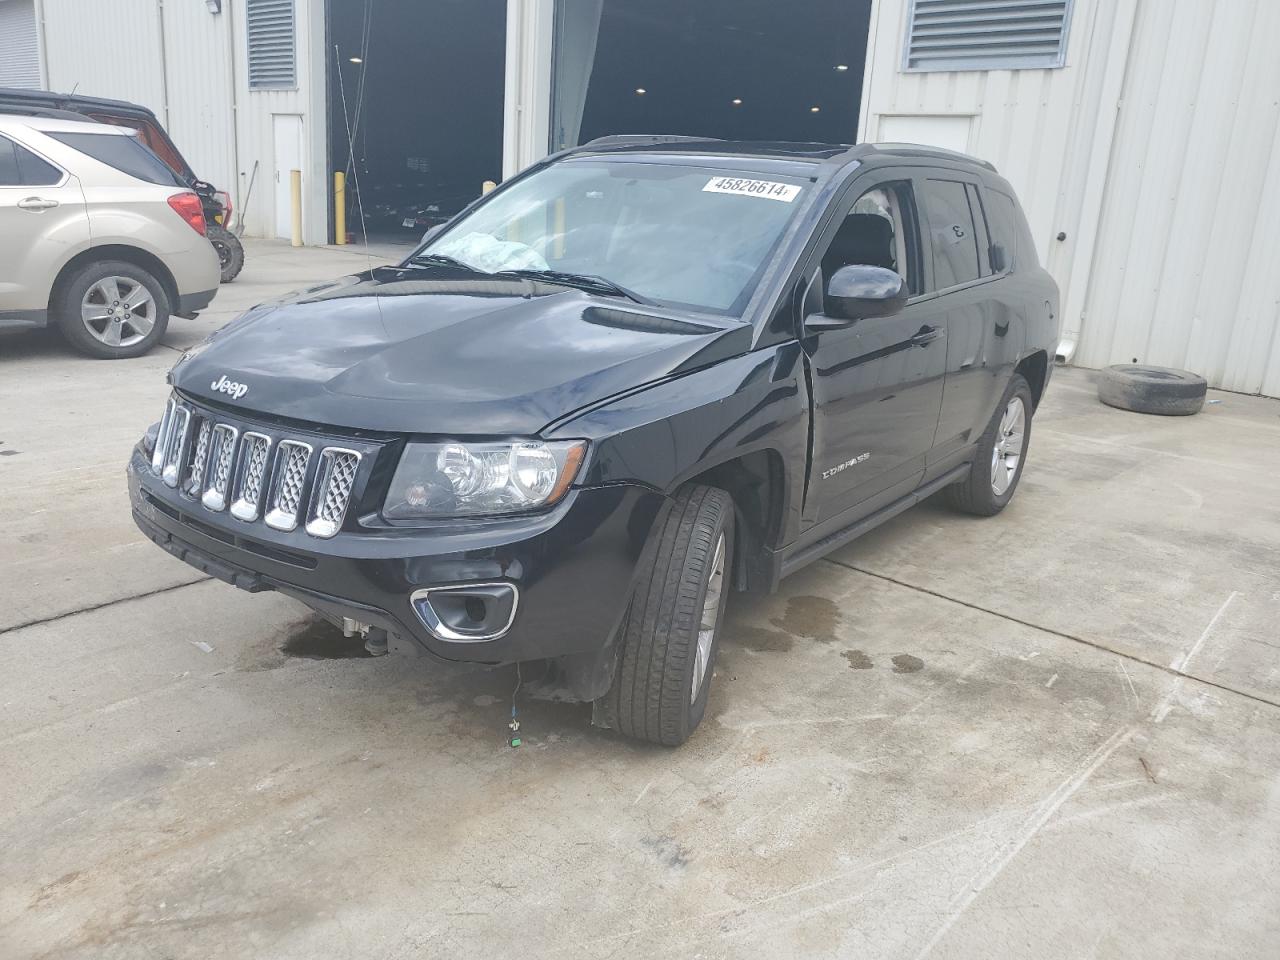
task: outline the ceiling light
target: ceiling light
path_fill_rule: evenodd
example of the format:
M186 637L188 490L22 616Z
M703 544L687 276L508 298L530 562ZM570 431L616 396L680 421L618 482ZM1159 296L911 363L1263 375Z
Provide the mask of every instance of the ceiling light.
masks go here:
M846 71L849 69L848 65L843 64L839 64L835 66L835 70L842 72Z
M820 111L820 107L815 105L809 108L811 113L817 113Z
M635 93L638 95L643 95L647 93L646 89L642 87L635 88Z
M731 101L733 105L737 106L743 103L742 99L736 98Z
M358 57L351 57L348 62L355 64L359 64L363 63L362 58Z

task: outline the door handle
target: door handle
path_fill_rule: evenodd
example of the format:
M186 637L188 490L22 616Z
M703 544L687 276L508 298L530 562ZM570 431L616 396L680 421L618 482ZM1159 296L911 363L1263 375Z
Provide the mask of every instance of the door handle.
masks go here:
M930 343L943 335L941 328L925 326L909 339L910 343L917 346L924 347Z
M46 199L38 197L29 197L18 202L16 206L24 210L41 211L59 206L59 201Z

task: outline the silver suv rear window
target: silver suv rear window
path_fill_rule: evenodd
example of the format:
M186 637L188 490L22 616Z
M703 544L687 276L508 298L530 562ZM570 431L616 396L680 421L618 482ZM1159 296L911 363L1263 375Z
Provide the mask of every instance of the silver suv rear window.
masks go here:
M167 166L148 148L133 135L87 133L49 132L48 136L128 175L152 184L185 186Z

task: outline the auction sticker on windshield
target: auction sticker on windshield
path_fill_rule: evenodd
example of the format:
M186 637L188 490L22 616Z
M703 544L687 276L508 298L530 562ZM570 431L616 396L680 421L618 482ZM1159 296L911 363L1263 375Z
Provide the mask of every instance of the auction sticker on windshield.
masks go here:
M801 190L800 186L780 182L730 177L712 177L703 188L703 192L711 192L741 195L775 200L789 203L793 201Z

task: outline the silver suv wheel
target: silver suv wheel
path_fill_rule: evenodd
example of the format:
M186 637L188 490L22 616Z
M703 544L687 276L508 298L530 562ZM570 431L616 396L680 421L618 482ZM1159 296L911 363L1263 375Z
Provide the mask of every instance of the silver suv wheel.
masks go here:
M998 427L992 453L991 477L992 491L997 496L1001 496L1009 489L1017 472L1023 449L1026 424L1026 411L1022 398L1015 395L1009 400Z
M141 342L151 331L155 322L155 301L150 291L136 279L120 276L108 276L92 284L86 292L81 302L81 320L88 333L99 342L112 347L128 347Z

